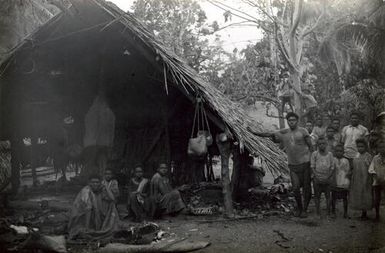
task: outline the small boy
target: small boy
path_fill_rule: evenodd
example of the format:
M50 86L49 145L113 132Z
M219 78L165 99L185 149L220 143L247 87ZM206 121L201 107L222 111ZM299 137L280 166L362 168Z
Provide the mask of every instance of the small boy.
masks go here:
M334 168L334 181L332 189L332 214L334 218L336 216L335 209L337 199L342 199L343 201L344 214L344 218L348 218L348 197L350 181L349 177L350 175L350 164L347 159L343 157L344 153L344 148L342 144L338 144L335 148Z
M105 168L104 178L102 182L103 187L105 187L106 191L110 198L117 202L117 199L119 195L119 188L118 183L116 179L113 179L113 173L111 169L107 168L106 170Z
M332 153L327 151L326 146L327 148L327 143L325 137L320 137L317 142L318 150L312 153L311 158L311 165L313 177L313 182L314 196L316 208L317 215L321 216L320 207L320 202L321 194L324 193L326 199L328 215L330 214L330 188L331 178L333 174L334 166L334 160Z
M332 126L328 126L326 129L326 135L327 147L327 151L334 153L334 149L337 144L338 144L338 140L335 139L335 130Z
M378 145L378 148L379 154L375 155L369 167L368 171L373 177L374 199L374 204L376 212L376 221L380 221L380 213L379 215L381 196L381 191L385 191L385 140L381 140Z

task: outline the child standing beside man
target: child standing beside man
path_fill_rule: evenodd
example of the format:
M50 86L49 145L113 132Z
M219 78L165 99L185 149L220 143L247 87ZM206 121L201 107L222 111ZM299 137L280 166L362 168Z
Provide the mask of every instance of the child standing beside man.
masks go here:
M348 200L350 180L349 178L351 173L349 161L344 157L343 158L344 152L344 148L342 144L338 144L334 149L335 156L334 161L334 180L331 193L332 195L332 214L335 219L336 215L335 209L337 200L342 199L343 201L344 214L344 218L348 218Z
M321 194L324 193L326 199L328 215L330 214L330 189L334 168L334 159L332 153L327 150L327 142L325 137L320 137L317 142L318 150L313 152L311 156L311 167L313 175L313 181L314 197L316 208L317 215L321 216L320 206L320 202Z

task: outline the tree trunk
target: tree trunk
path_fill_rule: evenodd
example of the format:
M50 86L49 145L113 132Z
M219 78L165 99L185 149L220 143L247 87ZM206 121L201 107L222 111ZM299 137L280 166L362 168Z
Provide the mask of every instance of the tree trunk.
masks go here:
M295 112L301 117L303 114L303 110L301 100L301 88L300 73L294 70L292 70L291 73L292 82L292 86L294 90L294 101Z
M282 110L281 109L281 105L280 108L277 108L279 120L279 127L280 129L284 129L285 127L284 115Z
M223 142L220 141L218 136L217 135L216 141L221 157L221 171L222 191L224 200L225 216L229 217L233 217L233 212L232 195L230 183L229 166L229 160L231 152L231 146L229 141Z

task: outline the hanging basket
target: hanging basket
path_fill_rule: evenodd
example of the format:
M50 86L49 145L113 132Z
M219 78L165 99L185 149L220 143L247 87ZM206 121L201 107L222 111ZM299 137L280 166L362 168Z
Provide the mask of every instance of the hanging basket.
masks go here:
M213 139L210 129L207 117L202 100L198 96L197 101L195 108L194 118L193 123L191 135L188 145L187 151L189 156L197 157L201 157L207 154L208 146L212 145Z

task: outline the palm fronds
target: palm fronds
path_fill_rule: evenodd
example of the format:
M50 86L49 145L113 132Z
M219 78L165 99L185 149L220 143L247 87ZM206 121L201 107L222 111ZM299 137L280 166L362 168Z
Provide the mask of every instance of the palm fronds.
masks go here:
M368 5L362 6L362 12L354 15L348 15L345 19L341 20L330 29L324 40L321 44L319 52L320 59L325 62L333 61L336 65L340 75L342 71L349 72L350 58L353 54L359 54L363 60L375 63L382 68L384 68L385 54L385 4L383 1L371 0Z

